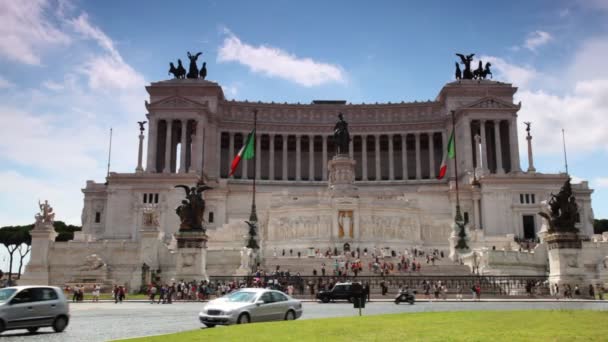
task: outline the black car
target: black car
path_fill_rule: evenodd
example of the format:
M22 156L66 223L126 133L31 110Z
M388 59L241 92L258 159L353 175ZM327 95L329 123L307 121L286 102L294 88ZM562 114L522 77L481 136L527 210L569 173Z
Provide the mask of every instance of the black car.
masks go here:
M344 283L336 283L332 289L328 291L321 291L317 293L317 299L322 301L323 303L327 303L332 300L346 300L352 302L358 296L357 291L357 286L353 286L353 283L349 282ZM361 290L360 284L356 283Z

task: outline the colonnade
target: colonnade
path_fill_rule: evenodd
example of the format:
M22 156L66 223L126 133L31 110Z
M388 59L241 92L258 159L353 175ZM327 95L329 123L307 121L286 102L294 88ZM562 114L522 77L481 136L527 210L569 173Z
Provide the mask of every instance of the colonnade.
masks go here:
M349 156L356 160L356 179L360 181L382 181L436 179L446 141L446 133L441 131L430 131L430 132L359 134L350 135ZM327 162L335 153L333 136L301 133L296 134L282 133L258 133L256 147L258 156L256 165L251 161L242 160L237 172L230 178L241 179L252 179L254 173L252 167L256 168L256 179L294 181L327 181ZM218 171L222 178L227 178L230 163L246 139L248 132L221 132L217 151L220 162Z
M475 138L470 139L472 146L472 158L467 158L467 163L478 170L487 173L491 173L502 174L514 171L520 171L519 156L517 145L517 133L515 125L515 119L505 120L489 120L481 119L470 121L471 136Z
M151 118L149 126L146 172L179 173L196 172L202 170L203 154L203 128L205 124L204 119L196 119L184 118L180 119L164 118Z

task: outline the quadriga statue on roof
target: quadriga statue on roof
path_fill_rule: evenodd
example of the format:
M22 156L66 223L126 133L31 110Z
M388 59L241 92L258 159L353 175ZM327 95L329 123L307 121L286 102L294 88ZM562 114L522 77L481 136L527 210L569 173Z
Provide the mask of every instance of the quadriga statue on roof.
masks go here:
M539 212L540 216L547 220L549 233L576 233L579 231L575 226L578 215L578 207L575 198L572 193L571 180L569 177L557 195L552 194L550 199L547 203L547 208L543 211Z
M182 231L205 231L203 223L204 218L205 202L202 196L203 192L212 188L201 183L194 187L189 187L185 185L176 185L175 188L183 188L187 197L181 202L182 204L176 208L176 213L179 217L181 222L179 230Z

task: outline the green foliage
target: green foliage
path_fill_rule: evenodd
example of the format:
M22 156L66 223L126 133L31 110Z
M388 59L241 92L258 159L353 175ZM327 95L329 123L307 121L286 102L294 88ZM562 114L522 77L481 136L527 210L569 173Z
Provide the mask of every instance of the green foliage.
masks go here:
M74 232L83 230L82 229L82 227L73 225L66 225L64 222L60 221L56 221L55 220L54 225L55 230L58 234L55 240L56 242L73 240L74 236Z
M477 311L409 313L355 317L274 322L234 326L226 328L202 329L167 335L151 336L127 340L152 342L159 341L328 341L500 341L605 341L608 334L608 311L577 311L557 310L553 311L529 310L527 311Z
M601 234L608 231L608 219L595 219L594 222L594 233L597 234Z

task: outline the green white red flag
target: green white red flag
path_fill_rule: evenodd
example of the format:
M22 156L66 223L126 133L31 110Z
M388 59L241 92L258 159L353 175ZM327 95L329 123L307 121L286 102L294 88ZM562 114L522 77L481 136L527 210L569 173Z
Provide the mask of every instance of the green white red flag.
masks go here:
M245 143L238 153L234 158L231 164L231 168L230 170L229 177L233 175L241 160L242 159L248 160L253 158L255 154L254 148L255 132L254 128L249 134Z
M454 142L454 133L452 130L452 132L449 139L446 151L444 153L442 161L437 179L441 179L446 175L447 171L447 159L452 159L455 157Z

